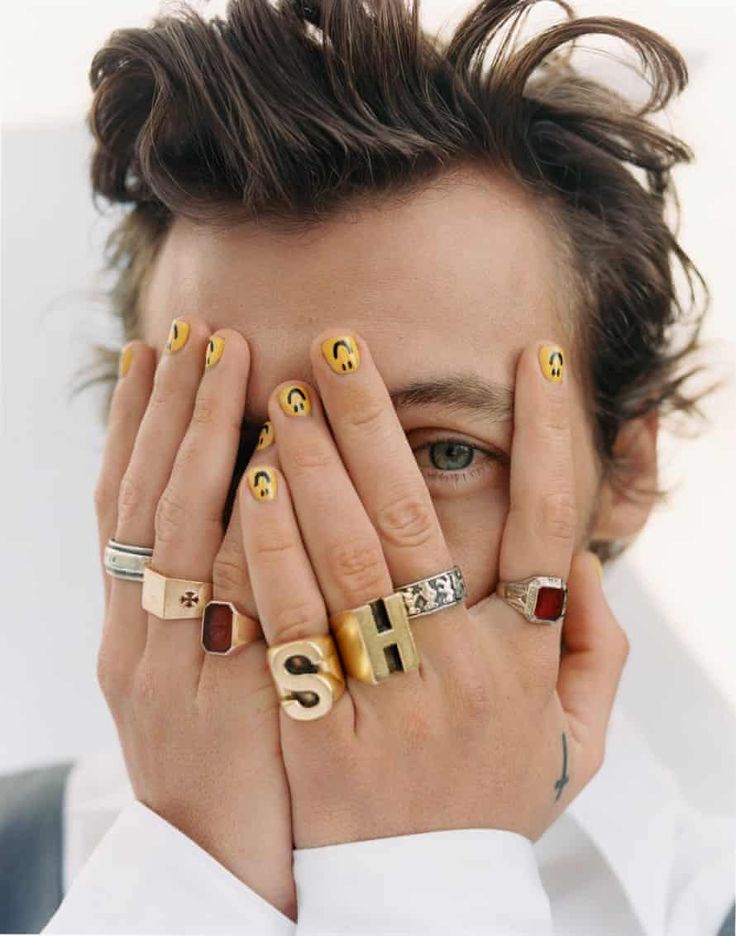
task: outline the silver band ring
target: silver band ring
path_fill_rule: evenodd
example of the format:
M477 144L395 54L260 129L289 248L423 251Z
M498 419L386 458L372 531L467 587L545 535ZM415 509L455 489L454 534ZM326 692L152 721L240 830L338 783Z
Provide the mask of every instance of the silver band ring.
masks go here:
M409 618L420 617L457 604L465 599L467 593L462 571L455 565L452 569L427 577L397 588L396 592L402 596Z
M152 548L121 543L111 538L105 547L103 560L105 570L110 577L142 582L144 570L150 562L153 552Z

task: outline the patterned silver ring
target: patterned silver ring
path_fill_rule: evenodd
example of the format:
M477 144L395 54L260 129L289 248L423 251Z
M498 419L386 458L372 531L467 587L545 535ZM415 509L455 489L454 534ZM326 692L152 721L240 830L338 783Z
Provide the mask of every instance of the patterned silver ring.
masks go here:
M133 581L142 582L144 569L149 565L153 552L152 548L120 543L111 537L105 548L103 560L105 571L112 577Z
M462 602L466 596L466 588L462 572L458 566L454 566L452 569L424 578L400 587L395 590L402 595L409 619L429 614Z

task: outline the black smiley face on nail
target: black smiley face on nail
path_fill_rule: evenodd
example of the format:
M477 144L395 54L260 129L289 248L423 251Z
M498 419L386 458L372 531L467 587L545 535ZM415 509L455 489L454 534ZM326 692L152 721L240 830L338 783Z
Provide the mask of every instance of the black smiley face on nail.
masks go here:
M262 498L266 498L270 496L272 492L272 480L269 472L264 470L258 470L253 479L253 487L258 496Z
M558 351L553 351L548 358L548 364L550 368L550 372L553 377L558 377L561 375L564 362L562 354Z
M258 449L265 447L270 443L272 432L272 426L270 422L265 422L260 430L257 445Z
M332 355L335 361L339 363L343 371L353 370L355 367L355 358L353 350L348 342L342 338L333 343L332 350Z
M290 390L286 397L287 405L291 407L292 411L296 414L301 412L305 412L307 399L306 394L300 388L296 387Z

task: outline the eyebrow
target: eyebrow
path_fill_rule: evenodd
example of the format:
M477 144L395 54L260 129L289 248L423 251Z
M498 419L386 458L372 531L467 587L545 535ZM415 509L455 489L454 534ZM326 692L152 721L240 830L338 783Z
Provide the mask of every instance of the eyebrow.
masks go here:
M396 410L403 407L439 404L451 411L471 411L492 422L506 421L512 419L514 394L512 389L504 385L488 381L473 374L456 374L436 379L415 381L389 393Z

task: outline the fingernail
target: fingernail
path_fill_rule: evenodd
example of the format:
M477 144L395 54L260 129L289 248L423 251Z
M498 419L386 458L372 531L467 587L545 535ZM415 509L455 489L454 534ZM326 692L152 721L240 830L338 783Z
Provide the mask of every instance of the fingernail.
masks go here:
M304 386L294 384L292 385L286 385L279 393L278 399L282 409L287 415L294 416L305 416L310 414L312 409L311 402L308 392Z
M545 378L551 382L559 383L563 381L563 375L565 366L564 361L563 349L557 344L550 345L544 344L539 351L539 361L542 372Z
M354 372L360 367L360 353L356 340L351 336L341 336L327 339L321 345L322 354L332 370L339 374Z
M603 579L603 569L602 564L598 556L594 555L595 560L596 564L596 568L601 582Z
M277 489L277 478L274 469L259 467L249 469L247 479L249 487L254 498L258 501L270 501L275 498Z
M190 327L188 323L178 319L172 321L169 333L165 347L168 352L175 352L180 350L186 345L190 331Z
M208 342L205 365L206 369L214 367L220 360L224 351L225 339L218 335L212 335Z
M274 436L273 427L271 421L267 420L261 427L256 447L256 450L258 450L266 448L273 444L274 440Z
M128 372L132 363L133 355L133 347L129 344L124 346L120 353L118 373L119 378L124 377Z

